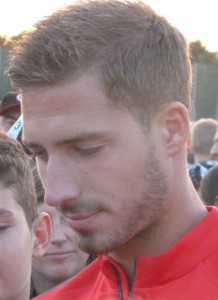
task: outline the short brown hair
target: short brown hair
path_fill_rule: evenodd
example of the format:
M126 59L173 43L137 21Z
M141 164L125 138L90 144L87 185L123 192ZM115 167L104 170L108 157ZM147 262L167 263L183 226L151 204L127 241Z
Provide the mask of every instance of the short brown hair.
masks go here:
M7 187L11 189L15 198L19 205L23 208L30 229L33 221L37 215L37 206L35 190L33 178L31 170L30 165L29 159L27 155L24 151L20 143L12 139L2 132L0 132L0 182Z
M153 115L163 104L173 101L179 101L189 108L192 82L192 76L188 45L183 35L164 18L156 14L149 6L142 2L107 0L91 0L73 4L43 19L35 25L35 30L25 35L22 40L16 43L10 57L10 65L8 73L12 81L13 86L22 91L45 85L50 85L72 80L73 76L77 76L84 72L92 72L98 75L107 95L115 105L124 107L144 118Z

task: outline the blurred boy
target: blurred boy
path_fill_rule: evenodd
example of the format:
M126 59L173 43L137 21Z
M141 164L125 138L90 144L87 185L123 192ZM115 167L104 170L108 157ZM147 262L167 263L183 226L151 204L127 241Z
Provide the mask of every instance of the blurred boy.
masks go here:
M64 217L55 207L49 206L44 202L44 189L36 167L34 167L33 170L38 206L38 212L47 212L51 218L53 231L52 229L51 242L49 248L43 257L34 258L33 261L32 272L32 276L31 297L41 294L72 277L75 275L85 267L92 257L88 254L79 249L74 236L74 233Z
M200 189L200 194L202 199L205 204L206 205L210 206L214 206L218 207L218 164L210 169L202 180L201 182Z
M210 153L211 148L213 144L214 136L215 135L218 123L215 119L209 118L202 118L195 122L191 130L190 139L190 147L194 157L194 163L189 169L189 173L192 181L196 189L199 190L200 185L201 181L204 177L210 168L216 165L217 161L213 159Z
M211 150L210 149L210 154L214 160L218 161L218 125L217 128L213 141L213 144Z
M39 257L44 255L48 247L50 239L51 225L49 216L45 213L37 214L37 205L33 179L29 164L29 160L23 150L19 142L15 141L8 137L4 133L0 133L0 270L0 300L29 300L31 275L32 257Z

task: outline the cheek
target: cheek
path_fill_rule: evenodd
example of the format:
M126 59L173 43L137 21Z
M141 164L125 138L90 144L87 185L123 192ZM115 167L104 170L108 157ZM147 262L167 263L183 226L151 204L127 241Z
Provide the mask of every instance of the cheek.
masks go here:
M34 270L35 270L39 272L43 272L43 271L46 267L46 266L50 264L50 262L47 258L46 256L38 258L33 258L32 266Z
M19 236L19 239L15 238L12 240L4 242L4 246L0 245L0 263L1 267L0 282L0 289L2 292L2 286L6 287L6 288L10 287L11 295L15 291L22 289L28 281L31 275L32 248L32 239L25 237L24 240L22 236Z
M89 256L90 255L84 252L79 250L78 253L77 259L79 263L79 264L83 264L84 263L85 264Z
M92 184L95 185L95 188L102 192L102 191L109 195L111 199L119 197L125 197L131 193L137 192L139 186L144 185L144 175L146 167L145 159L145 155L141 153L128 155L128 153L124 153L117 155L107 160L107 159L99 165L95 165L94 172L92 178Z

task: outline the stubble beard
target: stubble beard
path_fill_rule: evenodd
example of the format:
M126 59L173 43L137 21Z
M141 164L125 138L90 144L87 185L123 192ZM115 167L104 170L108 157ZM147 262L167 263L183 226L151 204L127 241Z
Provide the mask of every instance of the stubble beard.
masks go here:
M154 150L151 146L145 165L146 165L144 177L145 187L145 191L143 188L140 196L134 199L129 197L123 201L123 212L120 218L119 227L110 229L109 232L107 227L105 234L101 230L101 233L95 232L77 232L78 242L80 248L84 251L91 254L107 253L112 252L123 245L134 239L143 238L145 242L149 241L150 237L155 235L155 232L161 224L161 217L167 210L166 198L167 192L167 184L165 177L162 173L159 162L157 160L154 155Z

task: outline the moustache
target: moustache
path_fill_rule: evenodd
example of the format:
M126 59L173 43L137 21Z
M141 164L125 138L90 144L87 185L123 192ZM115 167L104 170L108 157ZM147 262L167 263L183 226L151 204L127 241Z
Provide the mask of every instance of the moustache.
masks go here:
M58 209L63 215L74 214L87 213L95 211L106 210L108 210L107 209L106 205L101 202L95 200L91 200L89 201L84 201L69 203L70 202L61 204L59 208Z

